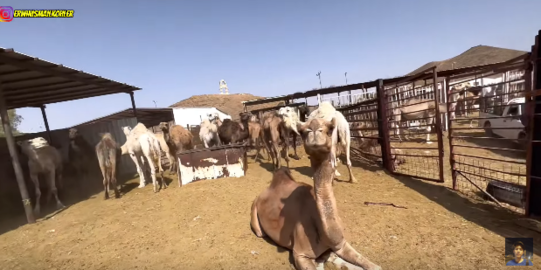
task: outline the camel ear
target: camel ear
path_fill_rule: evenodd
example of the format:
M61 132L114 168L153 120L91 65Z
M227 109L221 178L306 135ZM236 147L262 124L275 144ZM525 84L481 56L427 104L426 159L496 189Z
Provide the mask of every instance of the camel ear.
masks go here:
M336 126L337 122L336 117L333 117L330 122L327 122L326 125L329 131L335 130L334 129Z

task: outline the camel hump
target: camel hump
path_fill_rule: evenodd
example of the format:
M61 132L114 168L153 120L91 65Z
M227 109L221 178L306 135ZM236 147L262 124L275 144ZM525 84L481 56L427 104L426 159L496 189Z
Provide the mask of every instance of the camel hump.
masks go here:
M271 186L275 186L280 184L281 183L289 181L291 181L295 182L290 170L286 167L280 167L280 168L274 171Z

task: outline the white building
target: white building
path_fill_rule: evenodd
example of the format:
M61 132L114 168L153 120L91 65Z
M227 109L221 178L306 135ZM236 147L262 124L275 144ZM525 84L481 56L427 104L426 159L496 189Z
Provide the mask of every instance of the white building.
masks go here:
M221 111L214 107L209 107L187 108L178 107L173 109L174 119L176 124L186 127L188 125L193 126L200 125L202 119L207 118L207 115L211 113L218 113L221 120L227 119L231 119L231 116Z

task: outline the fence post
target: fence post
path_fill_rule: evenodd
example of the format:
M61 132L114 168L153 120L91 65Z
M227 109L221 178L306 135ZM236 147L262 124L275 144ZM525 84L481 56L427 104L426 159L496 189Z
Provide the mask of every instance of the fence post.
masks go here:
M383 80L379 79L377 83L376 90L376 95L378 108L377 111L378 127L379 139L378 139L381 149L383 167L390 172L394 172L394 168L393 163L391 157L390 144L388 119L387 114L387 107L386 96L383 85Z
M437 89L437 77L436 66L433 69L433 83L435 108L435 112L436 128L438 142L439 162L439 178L440 182L444 182L444 175L443 158L444 157L443 138L441 121L441 117L439 105L440 98L439 97L439 92Z
M453 190L456 190L457 176L457 174L455 170L454 149L452 142L453 127L453 123L451 117L451 113L450 109L452 101L450 99L450 78L446 76L445 81L445 88L446 92L445 93L447 97L447 111L448 115L447 120L447 127L448 125L447 131L449 147L449 162L451 171L452 179L452 186ZM455 106L455 111L456 111L456 107ZM456 116L456 112L455 113L455 118Z

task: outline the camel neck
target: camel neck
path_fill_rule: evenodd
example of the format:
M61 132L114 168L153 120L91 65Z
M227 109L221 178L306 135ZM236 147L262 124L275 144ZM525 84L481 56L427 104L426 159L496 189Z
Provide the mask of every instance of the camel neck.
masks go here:
M314 185L317 208L322 220L323 230L323 234L328 243L333 250L340 249L345 242L341 225L337 210L335 198L332 185L335 170L331 165L331 155L327 155L323 158L311 157L314 170Z

